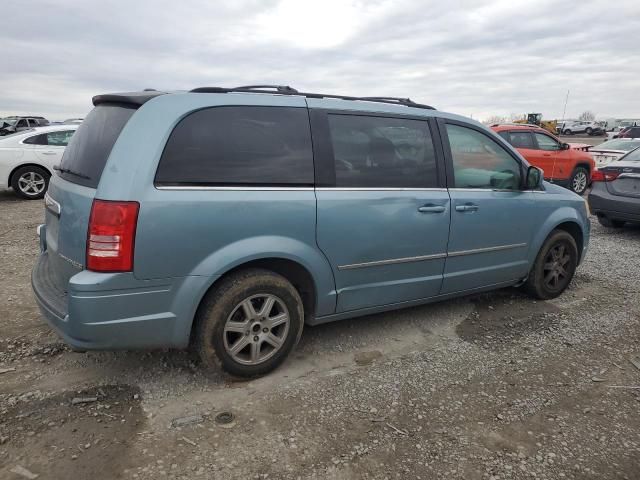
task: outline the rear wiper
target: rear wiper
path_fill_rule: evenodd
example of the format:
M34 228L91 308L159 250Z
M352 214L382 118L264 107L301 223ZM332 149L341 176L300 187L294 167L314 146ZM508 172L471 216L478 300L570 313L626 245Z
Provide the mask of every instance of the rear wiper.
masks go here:
M85 179L90 179L90 177L86 175L76 172L70 169L61 167L57 165L52 168L56 171L58 171L61 173L66 173Z

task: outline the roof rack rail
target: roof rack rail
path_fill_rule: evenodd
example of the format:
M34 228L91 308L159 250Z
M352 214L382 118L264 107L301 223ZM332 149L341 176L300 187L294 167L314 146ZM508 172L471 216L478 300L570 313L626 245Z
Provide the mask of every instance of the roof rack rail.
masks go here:
M190 90L191 93L222 93L243 92L276 94L289 95L297 95L309 98L326 98L357 101L366 101L391 104L408 106L409 107L436 110L432 106L414 102L408 98L375 96L371 97L359 97L305 92L301 92L289 86L271 85L251 85L232 88L214 87L201 87Z
M218 93L241 92L266 93L293 94L298 94L299 92L295 89L289 86L275 85L249 85L247 86L241 86L232 88L214 87L202 87L193 89L189 92L196 93Z

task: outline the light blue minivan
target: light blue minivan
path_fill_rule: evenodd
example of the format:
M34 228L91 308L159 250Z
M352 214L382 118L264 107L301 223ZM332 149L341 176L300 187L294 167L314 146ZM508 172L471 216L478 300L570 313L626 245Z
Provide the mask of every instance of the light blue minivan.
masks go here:
M543 182L541 170L531 166L505 141L477 122L404 99L383 97L351 97L299 92L290 87L254 86L234 88L202 88L180 93L149 91L95 96L93 109L72 139L45 196L46 223L39 228L41 252L31 278L37 302L50 325L75 349L197 348L204 364L240 376L262 375L278 366L295 347L305 324L314 325L520 284L536 298L551 299L565 291L587 249L590 227L585 200L565 189Z

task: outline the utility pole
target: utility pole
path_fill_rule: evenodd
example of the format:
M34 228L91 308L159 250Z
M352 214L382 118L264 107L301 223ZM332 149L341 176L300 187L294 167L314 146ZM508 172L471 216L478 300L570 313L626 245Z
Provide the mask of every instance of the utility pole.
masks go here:
M564 123L565 119L567 105L569 96L570 90L568 90L566 96L563 113L562 119L562 123Z

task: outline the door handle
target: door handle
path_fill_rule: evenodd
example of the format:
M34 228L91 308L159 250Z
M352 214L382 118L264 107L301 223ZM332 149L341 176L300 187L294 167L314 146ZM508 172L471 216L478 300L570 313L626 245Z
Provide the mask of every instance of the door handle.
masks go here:
M467 204L463 205L457 205L455 208L456 211L461 212L471 212L476 211L480 208L477 205L473 204Z
M425 205L418 208L418 211L422 213L441 213L445 212L446 208L444 206L430 205Z
M546 153L544 154L543 155L543 156L548 157L552 156L551 155L551 154Z
M49 151L46 151L42 152L42 154L47 155L55 155L56 153L57 152Z

